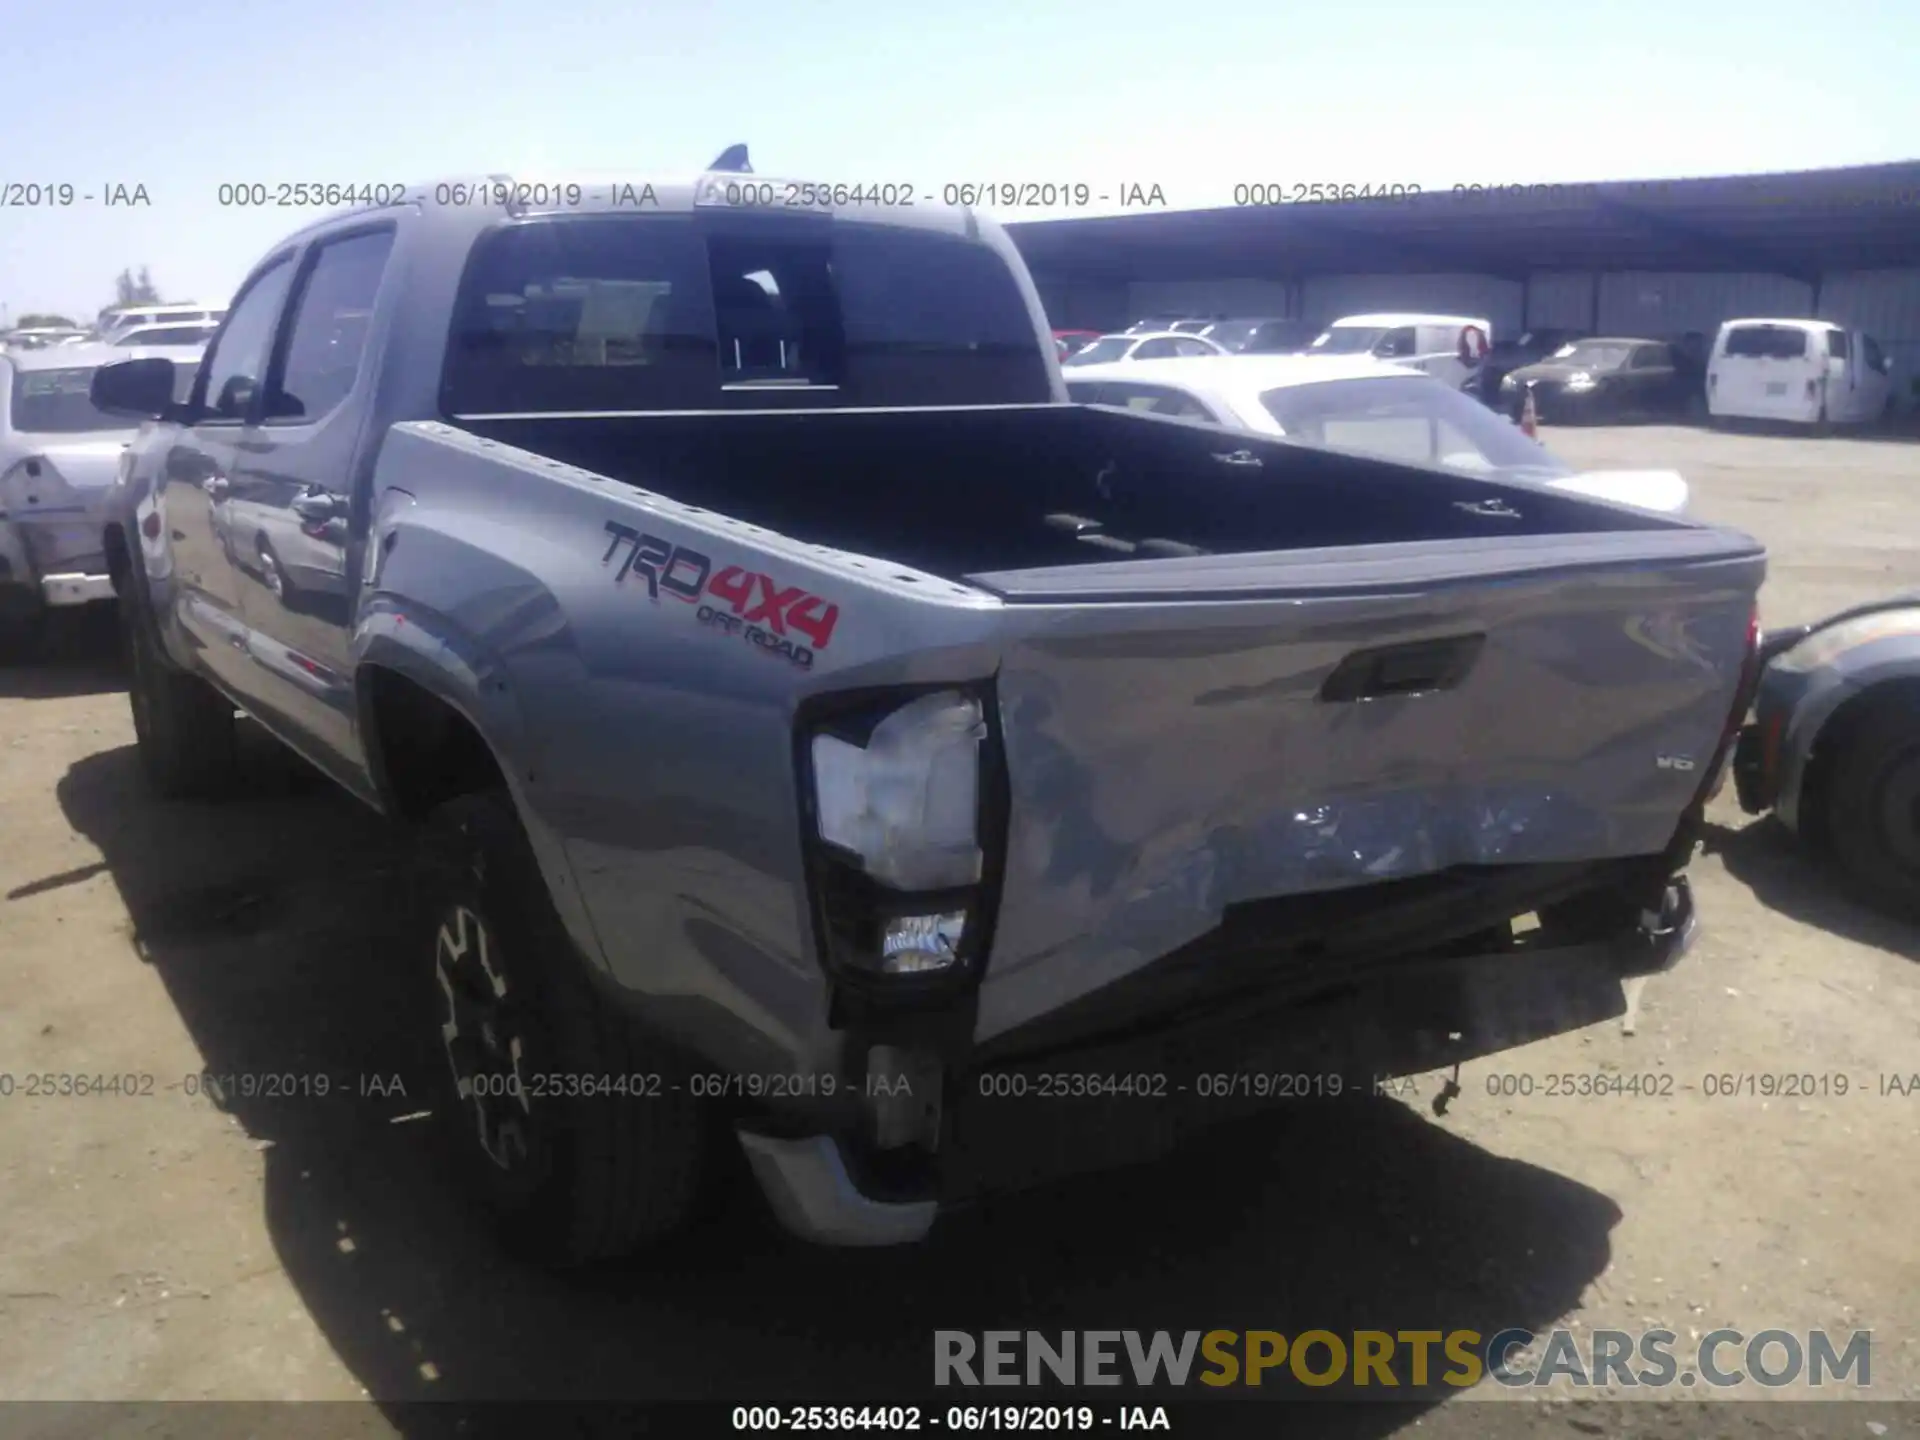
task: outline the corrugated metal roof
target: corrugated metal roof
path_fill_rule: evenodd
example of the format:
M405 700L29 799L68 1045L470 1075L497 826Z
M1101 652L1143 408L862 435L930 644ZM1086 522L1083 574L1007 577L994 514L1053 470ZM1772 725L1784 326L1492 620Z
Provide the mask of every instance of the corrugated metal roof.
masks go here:
M1520 278L1534 270L1744 271L1810 279L1821 270L1898 268L1920 264L1920 160L1878 166L1758 175L1532 186L1497 192L1446 191L1382 200L1254 206L1012 223L1006 227L1033 270L1118 279L1265 277L1281 279L1369 270L1422 273L1478 273Z

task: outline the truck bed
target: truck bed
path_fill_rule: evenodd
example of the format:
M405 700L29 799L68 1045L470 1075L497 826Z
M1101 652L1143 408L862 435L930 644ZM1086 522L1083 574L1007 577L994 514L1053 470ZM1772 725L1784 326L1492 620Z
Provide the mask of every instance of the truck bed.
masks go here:
M1050 405L937 409L815 410L468 419L461 423L474 433L810 542L887 558L952 580L982 573L1199 553L1221 555L1415 541L1658 529L1682 523L1543 490L1335 453L1202 425L1090 406ZM1516 513L1490 516L1461 506L1499 506Z
M1000 597L985 608L904 587L862 595L859 619L804 673L715 650L696 625L652 636L645 656L587 640L599 678L589 683L639 752L676 757L671 769L613 781L556 757L549 771L579 815L659 811L661 785L703 808L702 848L737 824L759 873L790 868L792 715L800 698L842 685L937 679L992 683L1010 789L1002 895L979 1005L978 1039L1009 1034L1178 954L1240 915L1254 951L1284 944L1305 922L1284 898L1370 891L1380 912L1413 903L1405 883L1426 876L1466 899L1448 933L1473 933L1568 895L1570 865L1611 893L1629 872L1642 904L1658 897L1657 865L1698 796L1734 707L1765 551L1745 535L1524 484L1495 483L1086 406L963 410L465 420L462 428L530 453L480 482L503 500L549 457L805 541L908 564ZM770 704L732 712L723 749L701 708L631 710L623 688L719 666ZM633 906L638 870L596 848L584 889L616 915ZM711 915L738 903L689 872L669 905ZM792 581L831 597L851 573L805 569L787 552ZM687 537L752 569L751 537ZM1335 983L1359 958L1334 948L1301 961ZM1374 951L1418 954L1424 940L1386 927ZM932 674L933 655L963 656L970 673ZM392 459L396 480L425 472L418 452ZM771 911L757 923L758 942L784 949ZM656 511L646 527L677 542L676 516ZM580 724L580 693L569 688L562 728ZM494 511L558 515L530 498ZM458 463L494 466L497 448Z

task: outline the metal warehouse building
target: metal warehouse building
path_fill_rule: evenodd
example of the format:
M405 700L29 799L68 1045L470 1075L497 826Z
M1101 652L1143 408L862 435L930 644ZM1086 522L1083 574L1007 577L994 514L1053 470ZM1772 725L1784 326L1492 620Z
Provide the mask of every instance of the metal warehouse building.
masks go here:
M1483 315L1499 338L1540 326L1654 338L1713 332L1724 319L1747 316L1820 318L1863 329L1883 343L1894 360L1897 404L1914 407L1920 378L1920 161L1878 166L1758 176L1520 187L1497 191L1456 191L1343 203L1299 203L1015 223L1007 228L1026 258L1055 327L1114 329L1155 314L1292 316L1323 323L1347 314L1392 310Z

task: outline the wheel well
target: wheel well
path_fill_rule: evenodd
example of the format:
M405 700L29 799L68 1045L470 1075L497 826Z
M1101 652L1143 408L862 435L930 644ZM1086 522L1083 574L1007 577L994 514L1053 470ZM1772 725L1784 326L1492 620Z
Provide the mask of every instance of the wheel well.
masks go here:
M103 549L111 582L117 596L124 593L131 570L130 552L125 533L119 524L111 524L106 527L103 534Z
M460 796L505 787L504 773L486 742L463 713L408 677L380 666L363 667L358 682L369 713L368 747L385 790L400 817L419 821L446 802Z
M1920 675L1881 682L1868 687L1842 704L1823 724L1815 740L1802 781L1800 812L1802 818L1801 829L1815 842L1824 844L1828 837L1826 808L1828 792L1836 766L1836 757L1843 752L1863 724L1884 707L1900 704L1920 706Z

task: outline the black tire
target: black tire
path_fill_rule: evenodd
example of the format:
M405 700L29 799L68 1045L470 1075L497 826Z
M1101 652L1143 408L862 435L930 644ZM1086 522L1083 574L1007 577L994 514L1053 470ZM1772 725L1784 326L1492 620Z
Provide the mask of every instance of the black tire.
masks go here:
M140 759L148 782L157 794L166 799L208 799L229 796L238 790L241 772L234 705L207 681L175 666L163 653L149 610L138 596L124 594L117 606L128 681L128 691Z
M1837 749L1833 774L1825 799L1825 833L1833 858L1864 900L1897 915L1920 920L1920 694L1911 692L1868 703L1874 707L1848 728Z
M497 791L456 798L436 812L425 827L419 941L428 961L441 1102L448 1138L511 1249L543 1264L566 1267L625 1255L678 1229L694 1208L706 1159L706 1137L692 1100L662 1051L598 994L555 909L508 795ZM608 1093L607 1078L629 1077L625 1093Z

